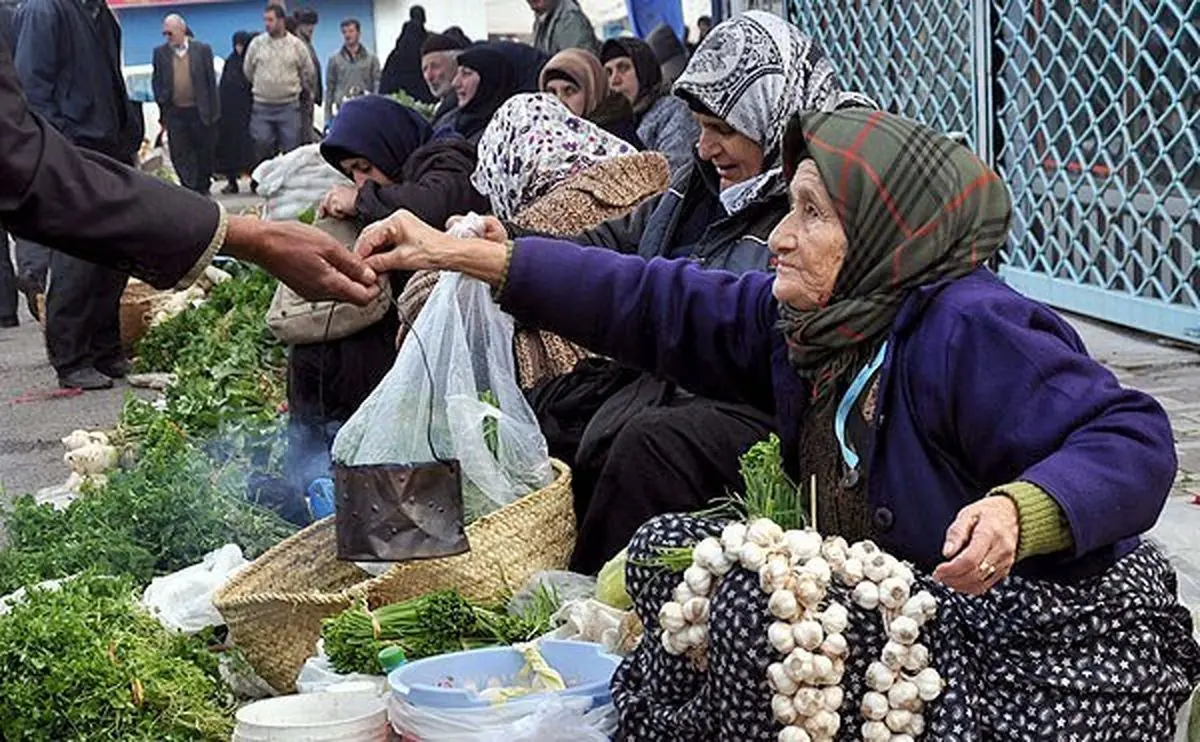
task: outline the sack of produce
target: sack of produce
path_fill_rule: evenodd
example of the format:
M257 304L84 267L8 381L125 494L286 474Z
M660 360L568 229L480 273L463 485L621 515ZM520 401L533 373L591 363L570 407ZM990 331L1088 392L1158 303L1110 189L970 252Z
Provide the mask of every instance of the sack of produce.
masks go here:
M253 171L252 178L258 183L257 194L266 200L262 216L269 220L283 221L296 219L306 210L319 202L334 185L350 183L344 175L326 161L320 153L319 144L308 144L300 147L288 153L263 162Z
M332 450L338 484L339 533L345 558L393 560L462 552L462 526L551 484L555 478L546 443L535 416L518 386L512 348L513 320L496 306L485 283L459 274L444 275L413 328L414 337L403 346L392 369L339 432ZM461 501L455 492L459 467L461 471ZM415 490L411 482L415 477L428 480Z

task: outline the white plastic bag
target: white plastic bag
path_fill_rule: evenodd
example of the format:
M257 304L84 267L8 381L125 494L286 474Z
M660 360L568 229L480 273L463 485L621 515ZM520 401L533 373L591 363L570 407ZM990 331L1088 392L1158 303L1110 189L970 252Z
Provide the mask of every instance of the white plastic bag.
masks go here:
M418 708L393 695L389 702L389 717L394 731L404 740L419 740L423 742L548 742L607 742L616 731L618 717L612 703L593 708L591 698L554 696L512 701L492 706L463 709Z
M457 273L444 273L416 321L410 338L402 347L392 369L337 434L332 450L334 461L351 465L405 464L451 458L459 460L464 478L464 510L469 517L478 517L548 485L554 479L547 446L535 416L518 386L513 353L513 320L493 303L488 285ZM487 391L498 405L483 399Z
M309 144L261 163L253 172L252 177L258 184L257 193L265 199L264 218L280 221L295 219L310 207L315 206L334 185L351 183L347 177L328 163L320 153L319 144Z
M336 671L324 651L323 640L318 640L316 654L308 659L303 666L295 684L298 693L305 694L340 690L339 686L345 688L358 688L360 684L369 683L372 689L381 695L387 691L387 681L385 676L368 675L355 673L349 674L341 674Z
M552 618L552 623L558 627L547 635L551 639L582 641L600 644L607 652L623 655L621 626L627 612L606 605L595 599L571 600L564 603Z
M209 627L224 625L224 620L212 603L212 598L236 573L249 564L238 545L228 544L206 555L201 562L171 574L155 578L145 590L142 597L142 604L166 628L184 633L195 633Z

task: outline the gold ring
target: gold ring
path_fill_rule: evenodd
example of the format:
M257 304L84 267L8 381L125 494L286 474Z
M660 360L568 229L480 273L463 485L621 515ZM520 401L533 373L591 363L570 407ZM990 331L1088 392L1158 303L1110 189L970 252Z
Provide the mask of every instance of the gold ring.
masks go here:
M980 563L978 568L985 580L990 578L996 573L996 568L985 559Z

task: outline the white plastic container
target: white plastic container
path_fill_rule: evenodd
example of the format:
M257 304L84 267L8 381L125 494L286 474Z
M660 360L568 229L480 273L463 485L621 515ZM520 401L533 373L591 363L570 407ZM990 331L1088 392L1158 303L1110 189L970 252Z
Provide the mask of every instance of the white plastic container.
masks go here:
M385 699L373 693L328 692L280 697L256 702L244 707L237 712L233 742L388 742L389 732Z

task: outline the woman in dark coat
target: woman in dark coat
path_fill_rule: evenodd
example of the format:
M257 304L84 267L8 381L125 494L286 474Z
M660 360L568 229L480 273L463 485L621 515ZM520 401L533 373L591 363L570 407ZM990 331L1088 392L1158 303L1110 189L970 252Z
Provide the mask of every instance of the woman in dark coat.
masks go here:
M222 116L219 121L216 157L216 171L229 180L222 193L233 194L238 192L238 177L255 165L254 143L248 131L253 100L250 84L244 73L243 66L245 50L255 34L247 31L238 31L232 36L233 51L226 59L219 84L219 92Z
M1088 354L1072 327L1047 307L1015 292L985 267L1006 242L1013 210L1001 178L965 147L918 123L882 111L858 110L801 114L787 128L783 161L791 208L769 237L778 273L752 272L740 277L677 260L648 260L537 237L504 242L450 238L398 214L361 236L357 249L376 270L438 268L461 271L495 286L502 309L522 321L715 398L748 403L777 420L785 468L794 482L814 482L817 520L824 535L870 540L911 565L919 586L935 595L937 616L920 636L946 686L923 707L922 739L943 741L1104 739L1155 742L1173 739L1177 712L1200 677L1200 653L1189 612L1178 603L1176 574L1162 553L1141 536L1156 523L1178 467L1169 419L1154 398L1126 387ZM771 742L782 737L766 675L781 653L768 640L768 597L756 573L737 567L724 576L708 607L706 665L667 654L657 618L680 577L652 564L660 548L682 547L722 531L723 519L664 514L643 525L630 544L626 582L647 636L614 674L612 690L623 740L730 740ZM885 645L879 615L851 605L838 742L861 739L864 676ZM646 507L645 493L631 486L621 506Z
M510 60L510 56L493 44L481 44L462 52L458 58L458 69L453 80L452 85L458 100L458 111L453 124L454 131L473 145L477 144L493 115L500 106L518 91L518 73Z
M394 94L402 90L415 100L422 102L436 102L434 97L423 77L421 69L422 65L421 48L428 35L425 25L425 10L420 6L414 6L410 11L410 20L405 23L392 51L388 56L380 76L379 93L386 95Z

